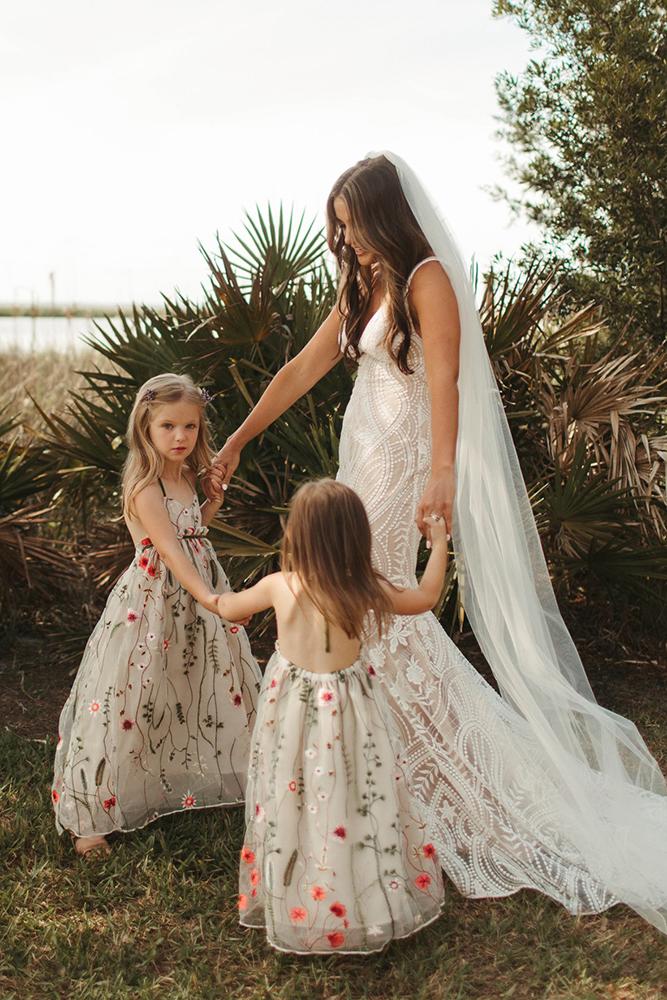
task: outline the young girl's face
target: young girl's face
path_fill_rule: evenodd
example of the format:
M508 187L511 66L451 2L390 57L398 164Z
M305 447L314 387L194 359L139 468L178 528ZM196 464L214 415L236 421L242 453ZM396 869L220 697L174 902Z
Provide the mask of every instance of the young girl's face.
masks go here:
M166 461L177 462L185 460L193 451L198 436L201 416L197 406L181 400L156 406L152 412L149 427L149 434L154 447Z

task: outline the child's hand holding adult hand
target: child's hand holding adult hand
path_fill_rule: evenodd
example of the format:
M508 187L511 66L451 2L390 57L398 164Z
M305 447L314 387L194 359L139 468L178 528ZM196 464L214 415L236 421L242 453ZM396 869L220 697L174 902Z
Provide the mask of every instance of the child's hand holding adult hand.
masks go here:
M214 459L211 474L215 471L216 475L216 481L222 490L226 490L233 475L239 465L241 453L241 448L234 442L233 438L229 438L223 447L216 455Z
M447 528L447 521L443 515L431 514L423 518L428 527L428 533L427 548L431 548L437 543L445 545L450 537Z

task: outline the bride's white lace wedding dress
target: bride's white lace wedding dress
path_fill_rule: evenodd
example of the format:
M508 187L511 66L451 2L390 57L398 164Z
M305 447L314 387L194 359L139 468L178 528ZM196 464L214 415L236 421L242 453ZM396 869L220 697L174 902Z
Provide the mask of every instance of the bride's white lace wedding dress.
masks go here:
M369 659L382 680L407 749L406 769L411 788L422 805L444 870L462 893L468 897L505 896L525 887L541 891L577 914L598 912L619 901L608 889L602 860L595 872L569 836L575 822L567 789L560 786L527 722L481 676L459 651L432 613L419 616L397 617L384 638L369 645ZM420 534L415 523L415 513L431 472L430 400L421 341L415 331L412 340L409 375L401 373L383 342L387 331L387 311L383 304L369 321L361 339L358 372L343 424L338 477L363 498L372 528L375 566L397 585L414 586ZM623 816L610 816L610 836L623 837ZM643 845L628 843L628 864ZM645 899L651 899L651 886L645 885Z

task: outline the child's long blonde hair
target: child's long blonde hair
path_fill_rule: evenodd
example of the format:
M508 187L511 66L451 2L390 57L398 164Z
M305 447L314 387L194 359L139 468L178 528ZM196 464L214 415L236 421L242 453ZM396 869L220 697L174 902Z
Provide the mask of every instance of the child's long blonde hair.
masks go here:
M349 487L330 478L302 483L292 499L281 551L281 571L298 575L307 596L328 622L339 626L351 638L364 639L364 621L369 610L373 611L380 634L392 609L390 601L380 582L385 579L371 564L371 531L365 508L359 496Z
M205 407L208 397L196 386L188 375L165 373L150 378L139 389L129 418L126 438L128 452L122 473L122 509L125 516L136 516L134 499L139 492L163 474L165 462L150 439L149 429L152 413L159 405L181 401L196 405L200 411L200 421L197 439L193 450L187 459L188 467L196 473L202 468L210 465L213 457L213 451L209 432L205 417Z

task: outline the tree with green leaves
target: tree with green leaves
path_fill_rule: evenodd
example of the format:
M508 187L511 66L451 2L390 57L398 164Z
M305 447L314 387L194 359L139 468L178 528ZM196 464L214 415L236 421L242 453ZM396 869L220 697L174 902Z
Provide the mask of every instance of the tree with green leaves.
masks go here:
M505 160L509 176L520 185L517 197L498 187L494 192L541 226L557 254L570 261L570 284L582 301L595 298L603 307L610 323L618 329L628 323L652 344L664 341L667 331L667 12L661 0L495 0L494 14L510 16L529 35L537 53L519 77L503 71L497 78L496 87L501 110L499 135L510 145Z

